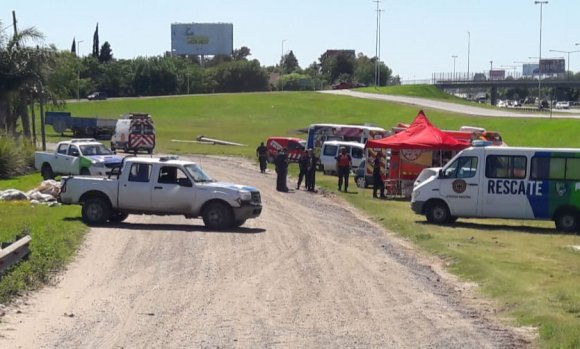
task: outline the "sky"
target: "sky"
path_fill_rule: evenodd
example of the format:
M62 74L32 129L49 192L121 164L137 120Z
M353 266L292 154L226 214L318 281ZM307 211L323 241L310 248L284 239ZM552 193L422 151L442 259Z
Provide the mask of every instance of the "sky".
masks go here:
M34 27L45 35L44 44L54 44L58 49L69 50L74 37L81 56L91 53L93 32L98 21L100 44L109 41L115 58L130 58L161 55L171 50L171 23L233 23L234 49L247 46L251 52L250 59L258 59L263 66L276 65L283 53L293 51L301 67L305 68L315 61L328 49L348 49L374 57L377 22L376 2L372 0L204 0L116 0L81 1L74 0L0 0L0 29L4 35L12 33L12 11L16 12L18 28ZM404 80L430 79L433 73L452 72L465 72L469 69L471 73L487 71L491 68L521 71L521 64L537 62L540 51L540 6L529 0L381 0L380 40L381 44L380 59ZM568 54L549 50L568 51L580 50L580 18L580 0L550 0L542 8L542 58L568 58ZM570 54L570 71L580 71L580 52Z

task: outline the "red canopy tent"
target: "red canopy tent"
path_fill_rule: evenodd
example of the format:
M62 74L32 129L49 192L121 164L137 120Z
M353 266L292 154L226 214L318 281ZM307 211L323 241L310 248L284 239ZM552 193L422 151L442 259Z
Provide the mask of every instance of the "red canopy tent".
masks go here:
M382 148L391 149L389 172L388 176L390 181L395 181L399 192L403 191L401 185L401 180L413 181L424 167L432 167L433 152L438 151L438 155L439 163L443 162L442 155L443 151L458 151L466 148L472 145L468 142L454 138L432 125L423 112L424 111L420 111L412 123L405 129L400 132L388 137L382 139L368 140L366 144L366 148Z
M461 150L470 146L470 143L456 139L432 125L423 112L424 111L420 111L412 123L404 130L394 135L382 139L374 140L368 140L366 146L369 148L386 148L394 150L407 149L436 150Z

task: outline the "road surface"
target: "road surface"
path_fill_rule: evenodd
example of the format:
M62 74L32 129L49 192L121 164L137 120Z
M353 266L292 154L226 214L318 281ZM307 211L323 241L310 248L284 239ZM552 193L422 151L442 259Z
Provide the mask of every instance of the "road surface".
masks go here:
M133 215L123 224L91 229L76 259L53 285L32 294L5 308L0 327L0 348L346 348L515 348L529 345L514 330L500 326L493 319L493 311L484 301L474 300L472 286L456 282L440 269L442 263L431 257L421 256L408 245L352 209L331 194L296 191L281 193L275 191L275 175L270 171L263 176L255 164L241 159L194 157L217 179L256 185L261 190L265 209L261 217L249 221L241 228L226 232L216 232L205 229L200 219Z
M515 118L519 117L534 118L580 118L578 111L572 111L553 113L551 117L549 113L536 112L538 113L512 112L499 109L490 109L430 99L424 98L403 96L379 94L362 92L350 90L325 90L319 92L330 94L351 96L352 97L376 100L416 105L422 108L431 108L468 115L496 117L511 117Z

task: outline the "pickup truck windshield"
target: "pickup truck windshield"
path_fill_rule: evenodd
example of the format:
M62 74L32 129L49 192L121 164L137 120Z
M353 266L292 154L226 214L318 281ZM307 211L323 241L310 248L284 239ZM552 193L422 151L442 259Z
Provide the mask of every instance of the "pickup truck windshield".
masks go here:
M187 171L191 176L195 182L212 182L215 181L198 166L199 165L194 164L190 164L184 166Z
M81 153L86 156L97 155L111 155L114 153L108 149L103 145L101 144L92 144L88 145L80 145Z

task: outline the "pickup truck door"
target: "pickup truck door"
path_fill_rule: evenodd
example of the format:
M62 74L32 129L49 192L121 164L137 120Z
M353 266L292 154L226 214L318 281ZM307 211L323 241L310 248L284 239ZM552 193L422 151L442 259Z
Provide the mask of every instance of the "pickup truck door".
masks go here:
M135 210L152 211L151 196L151 187L152 183L151 179L152 165L144 163L133 163L129 165L128 174L123 174L121 182L119 186L118 201L119 208L126 209Z
M177 166L166 165L160 167L159 174L154 182L152 194L152 203L158 211L170 214L191 214L193 209L193 204L195 200L195 189L192 182L181 168Z
M67 162L66 159L68 158L67 151L68 153L69 144L60 144L57 149L51 162L53 169L54 173L65 174L69 174L68 167L66 167Z

